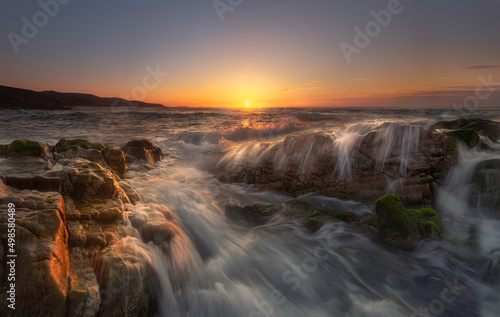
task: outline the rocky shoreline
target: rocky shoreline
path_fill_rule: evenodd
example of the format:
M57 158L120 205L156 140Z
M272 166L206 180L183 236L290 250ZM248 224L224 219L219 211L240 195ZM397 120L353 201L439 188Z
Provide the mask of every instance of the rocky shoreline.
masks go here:
M2 232L7 232L7 207L9 203L15 205L17 268L16 285L17 291L15 316L146 316L154 313L157 304L153 292L156 287L151 257L142 241L168 245L168 241L175 233L175 229L157 238L158 227L166 227L175 220L175 215L164 206L143 203L139 194L123 179L128 167L150 169L161 159L161 150L145 140L130 141L118 150L85 140L62 140L52 147L35 141L17 140L2 148L2 155L7 157L0 162L0 223ZM7 237L2 236L0 247L0 279L7 282L4 258L7 252ZM2 283L1 310L7 312L6 284ZM148 221L148 217L154 217L156 221Z
M181 234L177 216L165 206L145 202L126 180L128 170L148 171L162 158L161 150L145 139L130 141L118 149L81 139L69 140L63 139L53 146L30 140L16 140L8 145L0 145L0 231L7 232L8 221L7 206L15 205L17 270L16 314L32 316L150 316L157 311L157 281L154 269L154 256L144 243L152 242L168 255L170 239ZM394 247L410 251L419 239L443 237L438 213L431 208L437 186L442 185L446 174L457 162L458 142L462 146L487 148L494 141L499 125L492 127L489 122L461 122L458 127L442 122L443 132L428 128L386 124L353 137L347 158L340 156L333 136L318 133L292 136L274 144L258 143L239 150L239 158L228 152L216 155L210 163L210 172L222 181L254 184L261 188L284 191L295 196L311 192L323 195L375 204L375 214L360 216L344 210L328 210L314 203L295 200L273 205L226 206L226 218L242 225L263 225L278 216L296 220L314 233L326 223L340 221L372 231L375 237ZM0 278L3 284L0 299L0 310L7 311L7 237L3 234L0 241ZM498 163L492 162L485 169L496 171L494 181L500 181ZM499 204L497 193L488 193L493 204ZM478 185L472 196L484 189ZM417 205L417 209L406 208ZM404 139L411 136L418 139Z

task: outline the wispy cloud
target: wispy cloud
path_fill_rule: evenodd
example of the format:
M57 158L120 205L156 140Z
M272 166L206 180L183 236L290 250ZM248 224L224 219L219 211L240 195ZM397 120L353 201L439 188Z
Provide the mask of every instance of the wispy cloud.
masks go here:
M292 91L300 89L300 88L293 87L283 86L284 87L280 87L275 90L276 91L281 92Z
M500 68L500 65L473 65L475 66L470 66L462 68L460 69L465 70L478 70L489 69L493 69Z
M322 82L320 81L316 80L312 80L304 84L307 85L312 85L319 84Z

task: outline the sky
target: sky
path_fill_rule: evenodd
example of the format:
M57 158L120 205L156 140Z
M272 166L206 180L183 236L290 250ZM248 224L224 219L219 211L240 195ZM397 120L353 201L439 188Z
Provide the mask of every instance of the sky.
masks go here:
M105 97L119 97L174 106L219 107L337 106L398 107L498 107L500 99L500 1L496 0L176 0L127 1L123 0L57 0L21 1L7 0L0 3L0 84L39 91L48 90L89 93Z

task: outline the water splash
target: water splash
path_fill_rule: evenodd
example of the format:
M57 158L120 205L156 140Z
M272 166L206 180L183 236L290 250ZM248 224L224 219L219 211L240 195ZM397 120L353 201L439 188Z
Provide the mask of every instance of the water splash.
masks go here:
M390 123L386 123L375 129L376 135L374 141L376 145L373 154L376 160L375 169L381 170L387 162L394 163L395 159L399 161L399 170L401 176L406 177L408 163L414 151L418 148L419 140L422 128L406 124L392 122Z
M340 134L335 140L335 152L338 158L338 162L335 167L335 171L340 179L346 179L351 177L352 166L353 162L353 153L355 148L358 144L359 139L373 126L370 125L356 125L351 127L344 133Z

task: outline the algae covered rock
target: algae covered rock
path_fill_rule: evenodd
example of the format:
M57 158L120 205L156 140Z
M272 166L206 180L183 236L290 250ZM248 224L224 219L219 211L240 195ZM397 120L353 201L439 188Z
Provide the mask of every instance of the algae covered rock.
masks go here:
M41 142L29 140L13 140L7 148L5 152L6 157L28 156L35 157L40 157L44 159L51 159L52 157L46 145L42 144Z
M471 119L460 119L449 121L441 121L436 123L431 126L431 128L436 129L445 129L454 130L458 129L465 130L463 129L473 130L481 133L489 138L492 142L496 142L500 136L500 123L494 121L477 118Z
M379 238L391 245L404 250L408 250L413 249L418 238L440 238L442 235L442 227L435 210L431 208L425 208L414 210L406 210L398 195L390 193L377 200L375 206L375 210L377 215L379 226Z
M475 130L471 129L458 129L460 130L456 130L445 132L444 133L444 134L453 138L455 142L462 142L464 143L470 148L474 147L479 143L480 139L479 135Z
M105 147L102 144L94 142L91 142L85 139L76 139L68 140L63 138L56 144L55 149L58 152L63 152L68 151L79 148L86 149L92 149L101 150Z
M417 238L416 229L412 216L405 208L400 199L396 194L388 194L376 201L375 208L379 223L379 238L398 248L406 250L414 247Z

